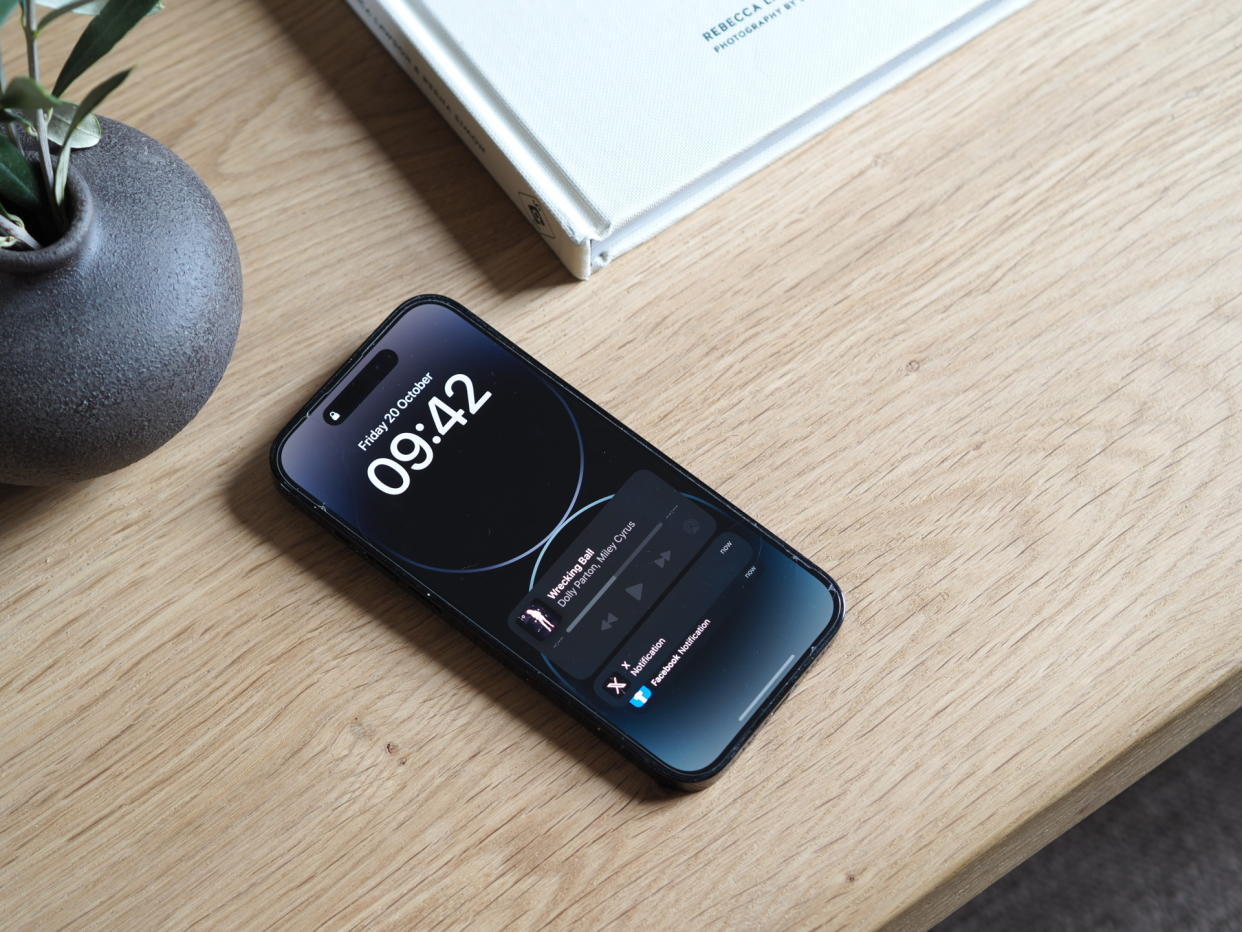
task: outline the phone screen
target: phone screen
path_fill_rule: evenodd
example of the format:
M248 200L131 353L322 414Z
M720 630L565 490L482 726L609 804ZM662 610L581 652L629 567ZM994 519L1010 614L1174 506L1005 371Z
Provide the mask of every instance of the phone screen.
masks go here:
M836 584L713 492L448 299L425 297L406 303L282 435L273 454L277 472L288 487L508 656L545 680L664 769L685 777L717 770L834 632L843 610Z

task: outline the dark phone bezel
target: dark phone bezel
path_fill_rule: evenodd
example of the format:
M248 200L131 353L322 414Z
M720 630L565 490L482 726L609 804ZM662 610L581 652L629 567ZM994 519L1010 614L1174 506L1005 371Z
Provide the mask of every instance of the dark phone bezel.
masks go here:
M534 685L619 750L626 757L659 780L685 790L702 789L711 783L729 764L839 630L844 614L844 601L839 585L825 572L599 406L556 375L461 304L440 294L423 294L409 298L396 308L308 401L278 435L270 450L271 469L281 491L346 543L371 560L523 678ZM425 304L437 304L457 314L511 352L560 389L587 406L687 480L711 491L731 512L828 588L835 603L834 614L818 637L712 763L699 771L682 771L662 761L585 704L565 686L523 658L479 624L437 596L427 584L395 562L327 510L327 506L298 485L284 472L279 456L287 439L310 415L314 408L340 385L353 367L379 343L402 316Z

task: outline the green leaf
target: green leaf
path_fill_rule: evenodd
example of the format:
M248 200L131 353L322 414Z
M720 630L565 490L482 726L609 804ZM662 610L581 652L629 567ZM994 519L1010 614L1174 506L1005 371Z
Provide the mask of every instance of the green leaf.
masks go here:
M47 92L42 86L27 76L20 76L12 79L0 95L0 110L18 111L31 114L39 110L52 110L63 101Z
M106 0L40 0L39 6L52 8L53 12L39 20L39 33L61 16L71 12L75 12L92 15L100 12Z
M132 69L128 69L113 76L93 89L78 106L65 134L67 139L72 139L79 127L108 96L128 78ZM73 146L62 147L57 163L54 183L56 203L63 204L71 154Z
M56 18L62 12L73 12L85 15L95 15L101 12L108 0L39 0L39 5L58 11L41 20L41 27ZM154 7L147 15L153 15L161 11L164 7L163 0L159 0Z
M94 15L100 12L108 0L37 0L38 6L48 8L56 11L71 12L77 12L87 15ZM41 18L40 22L44 23L53 17L49 13L49 16Z
M0 198L14 210L28 216L38 214L43 208L39 192L39 183L33 168L24 155L7 137L0 136Z
M88 114L73 132L72 138L69 137L70 127L79 108L77 104L65 103L57 106L48 119L47 133L49 140L64 148L68 139L70 148L77 149L91 148L100 142L102 135L102 126L98 117L93 114Z
M0 26L2 26L17 4L18 0L0 0Z
M59 96L85 71L111 50L122 37L155 8L159 0L109 0L102 10L88 25L71 51L53 88L53 94Z

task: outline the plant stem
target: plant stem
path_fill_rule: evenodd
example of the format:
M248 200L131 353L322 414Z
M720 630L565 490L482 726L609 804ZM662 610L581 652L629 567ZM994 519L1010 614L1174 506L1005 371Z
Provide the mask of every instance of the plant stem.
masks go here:
M40 152L40 161L47 198L59 232L63 232L66 226L63 210L56 197L53 170L48 138L46 113L40 109L35 111L35 123ZM40 65L37 45L38 19L37 3L33 0L23 0L23 26L25 37L29 75L36 83L40 83Z
M13 237L31 249L36 250L42 248L40 243L35 239L24 229L20 226L10 221L2 215L0 215L0 233Z
M21 139L17 138L17 128L11 123L5 123L5 130L12 142L17 148L21 148ZM4 67L4 50L0 49L0 93L4 93L5 84Z
M3 57L3 49L0 45L0 93L2 93L7 83ZM13 143L20 148L20 140L15 126L11 123L7 123L5 128Z

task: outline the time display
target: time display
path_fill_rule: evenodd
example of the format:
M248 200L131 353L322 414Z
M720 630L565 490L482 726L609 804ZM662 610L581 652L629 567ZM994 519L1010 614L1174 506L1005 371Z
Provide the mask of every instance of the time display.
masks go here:
M472 416L478 413L493 396L489 390L477 396L472 380L467 375L459 373L447 378L444 388L444 397L464 401L465 408L458 408L439 397L430 397L426 412L436 431L430 440L424 435L425 423L416 423L415 432L404 432L394 435L389 445L390 456L373 459L368 466L366 472L371 485L382 493L393 496L401 495L411 487L414 474L427 469L435 459L433 444L439 444L444 436L457 426L468 424L467 414Z

